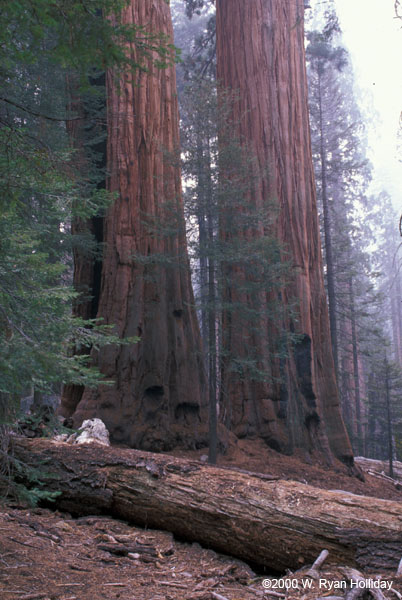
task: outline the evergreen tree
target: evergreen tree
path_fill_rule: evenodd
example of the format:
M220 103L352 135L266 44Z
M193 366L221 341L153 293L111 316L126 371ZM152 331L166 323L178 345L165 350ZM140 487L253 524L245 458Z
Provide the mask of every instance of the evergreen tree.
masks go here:
M368 387L369 399L369 420L368 425L369 435L368 452L370 456L382 460L387 460L389 465L389 476L393 478L393 462L396 458L400 461L400 456L402 433L402 409L400 401L402 390L402 371L399 365L389 359L386 346L387 340L382 338L383 352L379 355L371 357L370 366L371 367Z
M366 192L370 179L370 169L363 151L364 131L353 93L353 77L347 53L339 44L339 27L335 13L331 10L326 16L326 23L321 32L313 31L308 34L309 43L307 48L313 157L314 161L323 245L326 287L328 299L332 346L344 417L357 453L363 454L366 410L363 399L365 395L360 347L364 327L362 318L365 302L369 301L371 284L367 276L370 266L365 247L366 227L361 218L366 203Z
M110 203L110 195L97 188L100 178L106 176L97 171L96 161L90 157L83 171L81 155L71 148L67 130L83 120L68 96L66 81L74 81L75 90L90 98L90 103L102 106L101 94L94 94L91 82L107 68L114 67L116 72L134 73L151 54L162 67L173 48L160 33L149 35L144 28L122 26L110 19L111 15L119 12L126 2L118 0L102 0L98 2L22 2L4 1L0 8L2 24L0 35L0 233L0 393L2 422L10 423L13 404L17 409L20 396L34 390L35 399L43 391L58 391L62 382L95 386L103 377L88 363L88 346L97 349L104 345L122 342L108 327L96 324L91 320L71 317L71 304L77 297L71 286L71 260L72 242L69 230L71 220L79 217L86 220ZM1 428L4 471L9 472L12 458L7 455L8 427ZM125 51L125 45L130 40L138 49L135 62ZM88 132L88 143L96 147L95 132ZM84 351L79 354L70 354L73 346Z
M353 292L354 314L348 309L345 315L350 324L355 319L355 337L358 341L353 344L352 331L343 331L343 338L350 338L350 353L349 368L343 368L342 375L347 380L348 373L351 392L348 416L349 427L355 444L356 451L374 458L392 460L399 446L401 409L400 404L400 364L398 364L398 345L400 341L396 298L400 274L398 266L398 247L397 216L392 208L389 196L385 192L369 198L365 215L366 227L353 242L354 261L351 265L350 274ZM356 362L358 362L359 387L361 399L360 408L360 424L357 420L358 408L352 409L356 401L355 386ZM366 246L371 245L370 251L363 246L362 239L366 239ZM346 347L343 353L347 360Z
M96 380L85 367L86 356L68 356L68 349L74 339L77 346L87 345L91 337L91 329L86 328L82 319L70 319L70 306L75 294L69 287L71 246L69 235L69 225L73 216L90 217L111 201L97 185L101 175L96 168L96 160L89 158L84 172L80 167L81 156L70 147L66 126L82 122L82 115L71 110L66 87L67 74L95 105L98 101L90 80L107 67L130 73L139 68L152 52L160 64L171 54L172 48L160 34L148 34L144 27L121 25L108 19L127 3L117 0L103 0L99 3L70 1L62 7L55 3L3 2L1 9L2 24L0 51L1 88L0 93L1 194L0 221L2 240L0 251L1 317L6 326L2 331L2 369L1 392L14 395L27 390L31 385L43 389L57 381L86 381L91 385ZM135 62L124 50L124 43L131 40L138 49ZM95 130L87 135L88 144L96 147ZM94 346L99 346L100 329L93 337ZM99 119L101 113L93 111L92 119Z

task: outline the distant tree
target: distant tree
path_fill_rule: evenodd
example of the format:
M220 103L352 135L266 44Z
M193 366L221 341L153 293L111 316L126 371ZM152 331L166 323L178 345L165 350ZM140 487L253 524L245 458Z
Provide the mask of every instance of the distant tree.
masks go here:
M195 293L195 300L200 320L206 368L208 376L209 402L209 463L216 463L218 445L218 421L217 400L219 365L218 337L220 328L219 305L217 283L219 264L219 258L217 250L218 236L217 224L218 216L216 192L217 188L217 107L215 82L195 81L182 92L181 107L181 139L184 158L182 165L184 178L187 183L184 194L187 228L187 234Z
M332 347L336 372L338 372L338 339L335 288L333 245L329 203L334 190L330 183L331 175L333 185L335 179L331 162L329 156L333 157L335 148L330 144L336 139L334 133L330 128L334 128L333 121L329 119L329 112L333 118L333 109L342 104L342 92L334 81L334 71L340 71L346 63L345 52L342 48L332 48L325 35L311 35L307 53L309 61L311 112L313 119L313 131L316 132L317 138L312 140L320 166L316 170L316 178L320 184L319 189L322 209L327 291L328 296L329 314Z
M364 130L353 93L353 77L347 53L339 44L339 25L334 11L328 11L326 24L321 32L313 31L309 33L307 50L310 97L310 114L312 134L312 143L323 244L326 288L328 299L332 346L344 416L356 451L362 455L365 441L365 389L360 345L364 327L365 295L372 298L370 278L366 275L370 269L367 251L367 227L361 217L366 203L367 188L370 180L370 169L364 153Z
M386 343L380 356L372 357L369 388L370 409L369 416L369 451L373 457L388 460L390 477L394 477L393 463L399 449L402 431L402 413L400 400L402 392L402 371L399 365L389 359L387 353L386 340L382 341Z
M204 3L203 8L196 11L192 10L188 11L189 5L179 0L173 0L172 5L172 12L175 35L175 45L181 49L181 61L177 66L179 100L184 87L184 81L206 79L216 81L216 23L214 5L210 2Z
M401 391L400 384L401 367L399 360L400 337L398 312L400 308L398 298L398 281L400 274L398 255L399 245L396 214L392 206L390 197L385 191L370 198L365 218L369 226L367 236L375 250L372 250L369 264L366 258L360 260L360 267L353 276L354 287L362 285L363 277L362 265L366 265L366 277L371 283L371 289L355 297L359 340L358 350L361 367L361 379L365 392L367 408L367 428L364 449L370 457L391 460L400 450L401 428L400 395Z

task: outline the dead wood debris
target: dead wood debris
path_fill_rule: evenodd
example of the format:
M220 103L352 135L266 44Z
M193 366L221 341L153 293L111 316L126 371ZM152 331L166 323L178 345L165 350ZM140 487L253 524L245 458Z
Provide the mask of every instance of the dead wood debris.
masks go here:
M293 573L289 572L281 579L308 579L313 583L309 589L263 588L264 576L257 576L249 566L236 559L220 555L197 544L186 544L175 541L172 535L166 532L140 529L109 517L97 516L74 519L67 515L42 509L30 510L7 509L0 512L0 598L4 600L225 600L402 600L402 580L395 576L393 588L383 593L379 590L361 589L326 590L319 587L320 579L349 581L352 577L366 579L368 575L343 567L324 566L329 555L328 550L323 550L313 564Z
M125 523L108 517L98 516L74 519L69 516L41 509L36 510L0 509L0 560L0 599L5 600L219 600L255 600L256 596L252 590L248 590L248 584L255 574L247 565L236 559L221 556L196 544L184 544L175 541L170 533L136 528ZM35 539L35 545L29 542Z
M46 598L47 596L47 594L41 593L33 593L35 594L30 594L22 596L19 596L21 597L17 600L41 600Z
M319 577L319 571L321 567L327 558L329 554L328 550L324 549L317 558L309 570L307 571L306 576L310 577L314 579L318 579Z
M366 579L361 572L347 567L343 567L342 571L347 579L351 582L362 584L361 587L351 587L346 594L345 600L354 600L363 599L374 598L374 600L385 600L385 597L381 590L370 587L366 584Z

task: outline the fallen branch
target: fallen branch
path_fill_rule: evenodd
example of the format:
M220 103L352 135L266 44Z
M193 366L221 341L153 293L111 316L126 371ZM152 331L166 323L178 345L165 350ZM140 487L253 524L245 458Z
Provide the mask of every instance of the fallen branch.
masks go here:
M228 600L228 598L221 595L216 592L213 591L212 590L211 595L215 600Z
M319 579L320 575L319 576L319 571L322 565L328 557L329 553L328 551L324 549L317 558L309 570L307 571L306 576L308 576L314 579Z
M382 472L381 473L370 470L368 470L367 473L377 478L387 480L391 482L395 482L395 479L389 476Z
M20 596L21 597L17 600L41 600L48 597L48 594L46 593L33 593L28 595Z
M344 576L352 582L359 585L357 587L353 587L346 593L345 600L357 600L360 598L365 598L370 595L375 600L387 600L381 591L381 590L371 587L367 586L366 582L367 580L360 572L354 569L344 567L340 569Z
M369 471L373 471L380 474L383 473L385 474L389 467L388 461L382 461L373 459L369 459L365 457L355 457L355 463L362 469L367 472ZM394 461L393 466L394 475L393 479L397 479L402 480L402 462Z

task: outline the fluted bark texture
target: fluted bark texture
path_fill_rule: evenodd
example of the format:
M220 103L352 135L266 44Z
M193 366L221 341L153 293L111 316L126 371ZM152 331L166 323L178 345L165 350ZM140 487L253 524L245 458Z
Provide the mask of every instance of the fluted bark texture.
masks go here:
M257 208L276 200L279 205L277 228L279 238L289 252L293 263L292 283L283 290L281 301L285 304L297 300L297 319L287 318L286 327L303 336L284 363L267 355L262 357L261 364L267 364L272 376L272 384L241 382L227 369L223 371L224 402L231 416L231 428L240 435L259 434L270 446L290 452L294 447L316 448L329 456L333 454L347 461L352 460L351 448L340 413L332 352L325 292L310 139L304 45L304 0L217 0L217 51L218 79L222 88L234 92L232 113L233 127L255 155L260 171L266 173L252 191ZM241 342L248 334L239 327L232 315L224 315L225 342L228 355L241 352ZM267 337L277 335L270 324L261 322L261 327Z
M139 70L133 75L124 75L117 86L113 72L107 75L108 113L108 189L117 196L106 217L104 235L105 246L98 316L108 324L113 324L121 337L139 336L140 342L123 346L110 346L99 351L95 359L102 373L115 382L111 387L101 386L95 390L87 389L73 416L76 426L89 417L99 417L104 421L114 441L146 449L169 449L178 444L196 445L206 441L206 392L199 330L194 308L186 246L181 191L181 177L175 154L179 145L177 97L174 65L160 70L150 60L147 71ZM173 39L169 4L164 0L133 0L121 15L124 24L142 26L149 33L162 33ZM127 50L135 57L137 51L133 43Z

